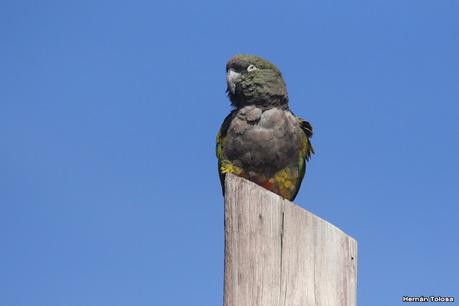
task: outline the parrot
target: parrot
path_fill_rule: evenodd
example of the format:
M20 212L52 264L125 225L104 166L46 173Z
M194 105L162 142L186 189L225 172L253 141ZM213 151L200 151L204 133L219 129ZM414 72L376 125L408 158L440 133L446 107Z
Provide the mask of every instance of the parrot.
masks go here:
M217 135L216 144L216 153L218 161L218 170L224 196L224 185L225 175L229 173L249 180L273 192L290 201L294 200L299 190L305 174L306 164L314 153L313 147L310 140L313 134L312 125L294 114L289 107L289 101L285 82L279 69L269 61L260 56L242 54L231 57L226 65L226 72L227 94L233 109L225 118Z

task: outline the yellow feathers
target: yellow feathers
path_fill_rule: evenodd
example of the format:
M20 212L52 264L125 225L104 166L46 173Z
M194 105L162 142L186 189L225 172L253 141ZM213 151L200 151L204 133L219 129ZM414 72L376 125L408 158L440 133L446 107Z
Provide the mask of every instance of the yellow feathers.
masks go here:
M298 172L291 168L285 168L275 173L274 178L275 186L279 189L280 193L286 198L290 198L294 193L296 189L296 185L298 184Z
M242 169L236 166L228 160L222 160L220 164L220 172L223 174L230 173L234 174L239 175L242 173Z

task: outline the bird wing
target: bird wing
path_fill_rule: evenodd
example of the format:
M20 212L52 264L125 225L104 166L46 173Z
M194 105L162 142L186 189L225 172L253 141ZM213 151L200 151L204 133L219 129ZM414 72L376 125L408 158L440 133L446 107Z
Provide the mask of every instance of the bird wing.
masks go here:
M233 110L224 120L218 133L216 139L216 154L218 161L218 169L223 195L224 193L224 188L225 172L222 171L223 154L222 153L226 135L229 127L233 118L236 114L236 110Z
M303 151L304 157L307 161L310 159L311 155L315 153L309 138L312 138L313 134L313 130L312 125L308 122L299 117L296 117L300 124L300 126L306 137L305 143L303 145Z
M301 150L299 155L299 173L298 182L292 198L293 200L298 193L305 174L306 167L306 163L311 157L311 155L315 153L312 145L310 139L313 134L313 130L312 125L308 122L299 117L295 116L297 120L304 135L302 138Z

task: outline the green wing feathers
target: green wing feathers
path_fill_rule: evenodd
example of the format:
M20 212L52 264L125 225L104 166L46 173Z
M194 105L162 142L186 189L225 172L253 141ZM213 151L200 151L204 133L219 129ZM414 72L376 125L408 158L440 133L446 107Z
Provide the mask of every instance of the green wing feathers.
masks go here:
M304 138L303 136L301 150L299 158L299 177L298 182L296 188L294 192L293 199L296 197L300 188L305 174L306 166L306 160L308 162L314 152L314 150L310 140L313 134L313 130L312 125L308 122L299 117L296 117L300 125L301 129L304 133Z
M224 195L224 186L225 174L229 171L225 171L225 166L227 163L223 159L222 153L226 135L232 119L236 113L236 110L233 110L224 120L216 138L216 154L218 161L218 169L222 190Z
M300 126L306 136L306 138L304 142L303 149L304 158L308 161L310 158L313 153L314 155L314 150L310 141L310 137L311 139L313 135L313 130L312 125L308 122L298 117L296 118L300 121Z

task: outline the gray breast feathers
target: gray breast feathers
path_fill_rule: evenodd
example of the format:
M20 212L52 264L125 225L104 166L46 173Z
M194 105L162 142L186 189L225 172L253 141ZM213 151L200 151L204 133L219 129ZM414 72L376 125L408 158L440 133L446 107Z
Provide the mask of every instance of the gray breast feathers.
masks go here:
M300 143L299 133L301 132L298 122L291 112L288 110L277 108L272 108L264 111L256 106L247 106L238 110L229 127L223 151L225 158L231 160L235 165L248 170L261 171L267 174L273 173L287 166L298 162Z

